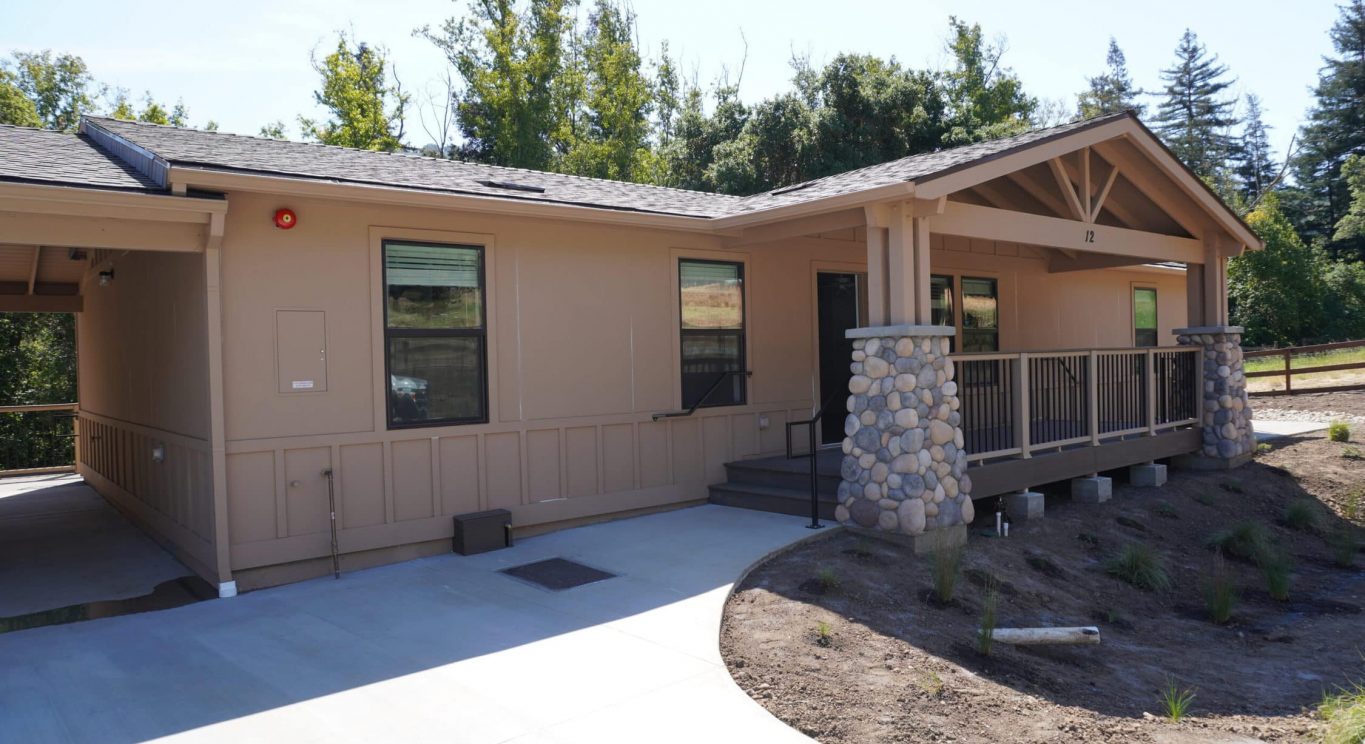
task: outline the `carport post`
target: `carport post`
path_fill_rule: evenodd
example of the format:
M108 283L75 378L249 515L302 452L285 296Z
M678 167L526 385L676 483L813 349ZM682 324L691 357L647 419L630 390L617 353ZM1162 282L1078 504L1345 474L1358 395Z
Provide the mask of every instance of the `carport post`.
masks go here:
M224 417L222 351L221 253L225 216L224 212L214 212L211 218L208 240L204 254L206 297L208 376L214 517L215 567L219 596L223 598L237 596L237 586L231 575L227 498L225 428Z

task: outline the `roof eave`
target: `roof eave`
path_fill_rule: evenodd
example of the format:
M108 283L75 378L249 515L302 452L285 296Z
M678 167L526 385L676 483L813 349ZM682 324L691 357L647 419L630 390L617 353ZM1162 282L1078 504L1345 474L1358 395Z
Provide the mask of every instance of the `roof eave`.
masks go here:
M168 171L168 182L190 188L220 191L240 191L298 197L325 198L383 204L550 218L571 219L576 221L652 227L693 232L712 232L715 220L711 218L586 206L493 196L485 196L352 182L330 181L308 178L177 165L172 162Z

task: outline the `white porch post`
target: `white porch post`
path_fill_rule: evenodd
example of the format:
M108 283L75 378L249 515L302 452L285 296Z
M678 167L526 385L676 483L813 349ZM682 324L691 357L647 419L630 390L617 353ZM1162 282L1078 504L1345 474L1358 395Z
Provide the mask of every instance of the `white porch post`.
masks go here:
M846 332L853 346L842 465L836 519L857 528L914 536L917 551L965 541L967 525L974 517L953 362L947 357L954 328L930 326L930 226L933 216L942 212L944 200L912 201L868 210L869 302L874 325ZM875 291L884 286L887 298L885 315L878 314ZM886 264L880 264L880 234L884 224Z

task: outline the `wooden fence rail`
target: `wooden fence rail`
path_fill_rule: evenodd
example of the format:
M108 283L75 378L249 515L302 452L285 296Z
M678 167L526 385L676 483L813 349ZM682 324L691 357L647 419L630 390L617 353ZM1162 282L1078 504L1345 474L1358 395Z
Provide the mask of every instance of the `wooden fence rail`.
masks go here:
M1244 358L1282 357L1284 365L1282 369L1258 371L1245 373L1246 378L1283 377L1285 384L1284 390L1251 392L1255 395L1295 395L1291 378L1296 375L1353 370L1365 370L1365 361L1341 364L1330 364L1311 367L1292 368L1293 357L1299 355L1314 354L1344 349L1365 348L1365 340L1352 341L1264 350L1248 351L1243 354ZM1301 389L1296 392L1335 392L1357 390L1365 390L1365 383L1315 387Z

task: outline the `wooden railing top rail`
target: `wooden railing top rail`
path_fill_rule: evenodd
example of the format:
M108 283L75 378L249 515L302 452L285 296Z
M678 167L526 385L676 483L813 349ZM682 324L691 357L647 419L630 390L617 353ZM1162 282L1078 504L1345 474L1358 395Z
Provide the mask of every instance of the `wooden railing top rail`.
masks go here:
M1327 351L1350 348L1365 347L1365 339L1359 340L1293 347L1286 347L1274 349L1268 349L1249 351L1244 352L1243 356L1247 358L1267 357L1317 353Z
M1022 356L1039 357L1087 354L1093 352L1104 354L1144 354L1148 352L1173 352L1200 353L1203 348L1196 346L1158 346L1154 347L1140 347L1076 348L1052 350L1037 350L1006 352L956 352L948 355L952 360L975 361L987 361L1005 359L1016 359Z
M0 414L7 413L23 413L53 411L75 411L79 408L77 403L64 403L62 404L41 404L6 406L0 406Z

